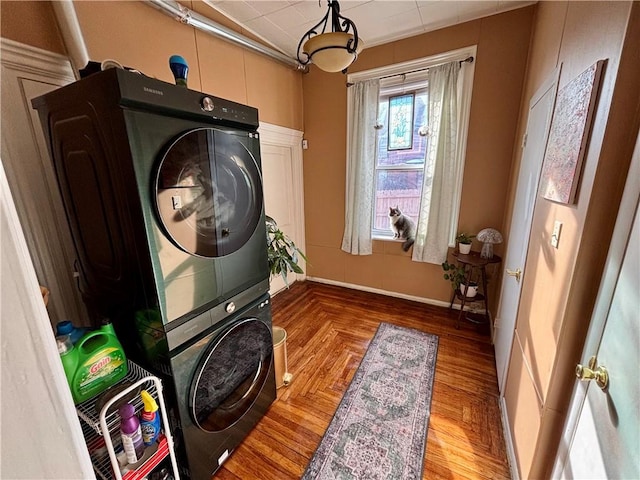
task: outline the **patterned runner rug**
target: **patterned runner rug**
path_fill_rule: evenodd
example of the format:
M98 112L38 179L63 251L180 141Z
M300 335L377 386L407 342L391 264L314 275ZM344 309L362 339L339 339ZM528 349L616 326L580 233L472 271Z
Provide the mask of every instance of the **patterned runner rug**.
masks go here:
M438 343L438 336L385 323L381 323L331 422L303 476L302 480L321 479L383 480L400 479L421 479Z

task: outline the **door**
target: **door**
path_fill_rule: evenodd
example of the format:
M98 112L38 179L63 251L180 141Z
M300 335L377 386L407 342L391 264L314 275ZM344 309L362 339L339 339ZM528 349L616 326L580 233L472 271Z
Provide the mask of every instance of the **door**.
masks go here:
M273 353L272 335L269 326L256 318L246 318L233 325L212 342L196 369L189 397L192 420L201 430L211 433L220 432L237 423L253 405L267 380L271 366Z
M261 150L265 204L265 213L276 221L279 228L304 252L304 214L302 184L302 153L300 144L302 137L301 132L266 124L260 124ZM284 280L279 276L271 278L270 293L273 294L287 287ZM302 276L290 273L286 278L289 284ZM306 268L301 264L301 268Z
M525 267L525 263L538 184L555 100L560 69L557 69L549 80L531 98L524 149L522 156L508 240L508 246L503 265L506 269L503 274L499 304L493 328L493 338L496 360L497 375L500 392L503 392L513 339L514 331Z
M32 260L39 282L51 291L51 298L47 309L52 325L67 318L77 325L86 324L88 317L77 287L74 272L75 253L54 172L37 112L31 108L31 99L46 93L75 80L70 64L66 58L28 46L2 39L1 101L2 109L2 159Z
M241 142L247 138L247 133L236 135L211 128L203 128L187 132L178 138L167 150L160 162L155 182L156 203L157 211L166 233L178 247L190 254L209 258L228 255L242 248L253 234L261 218L263 203L263 193L259 167L250 150Z
M640 377L638 373L640 332L638 309L640 302L640 249L638 245L640 238L640 139L639 135L617 221L587 339L580 364L588 368L591 357L596 357L591 369L605 368L608 374L608 384L603 391L595 380L578 382L574 390L568 417L552 478L575 479L640 479ZM584 367L581 373L585 376Z

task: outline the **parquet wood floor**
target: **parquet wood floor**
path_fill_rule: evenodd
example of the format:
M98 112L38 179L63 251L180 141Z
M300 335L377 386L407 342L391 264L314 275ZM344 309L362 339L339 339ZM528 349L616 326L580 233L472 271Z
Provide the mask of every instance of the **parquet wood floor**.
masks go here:
M293 383L278 390L278 397L266 415L216 474L216 480L276 480L299 479L318 445L380 322L386 322L439 335L439 344L424 467L423 479L510 479L498 404L498 393L493 348L487 331L479 331L477 326L467 322L455 329L457 311L385 296L311 282L297 282L290 289L276 295L272 300L273 324L287 329L288 370L293 374Z

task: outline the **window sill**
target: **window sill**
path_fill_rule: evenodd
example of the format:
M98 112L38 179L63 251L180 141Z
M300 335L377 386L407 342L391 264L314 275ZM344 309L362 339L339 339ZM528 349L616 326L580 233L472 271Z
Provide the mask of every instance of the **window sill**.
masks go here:
M401 243L405 241L404 239L398 239L391 236L373 235L372 236L372 240L379 241L399 242Z

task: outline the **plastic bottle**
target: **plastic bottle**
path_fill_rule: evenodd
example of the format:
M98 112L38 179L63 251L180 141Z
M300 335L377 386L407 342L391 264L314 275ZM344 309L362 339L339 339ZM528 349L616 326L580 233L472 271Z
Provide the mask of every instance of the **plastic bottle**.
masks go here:
M111 324L107 323L95 330L84 335L72 348L58 344L59 351L64 350L65 356L61 351L61 356L73 398L74 403L78 404L96 396L125 377L128 371L126 356Z
M146 390L141 390L141 397L144 404L144 407L140 417L140 423L144 445L149 446L155 443L160 432L160 417L158 411L158 406L155 400Z
M139 420L135 414L135 410L133 406L127 403L121 406L119 410L121 421L120 430L124 449L126 453L128 463L131 464L138 462L143 456L145 448L143 441Z
M74 347L69 335L60 335L56 337L56 342L59 354L60 354L63 368L69 383L75 373L76 365L76 357L73 351Z
M65 320L57 323L56 328L56 336L65 335L69 335L72 343L76 344L78 340L80 340L88 330L87 328L83 328L75 327L70 320Z

